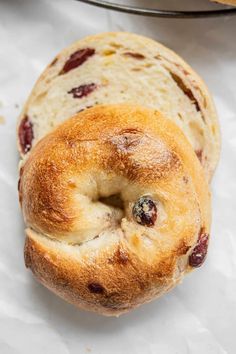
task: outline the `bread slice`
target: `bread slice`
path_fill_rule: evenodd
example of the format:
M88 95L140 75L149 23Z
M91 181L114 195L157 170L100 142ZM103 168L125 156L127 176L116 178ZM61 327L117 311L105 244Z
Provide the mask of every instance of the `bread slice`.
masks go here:
M37 82L21 114L18 128L19 148L21 153L24 157L40 139L66 119L89 107L100 104L109 104L126 103L137 104L156 109L173 121L182 129L200 160L205 171L208 181L212 178L219 156L220 141L219 128L215 108L207 88L203 82L193 70L176 54L162 45L150 39L134 34L122 32L115 33L104 33L88 37L77 42L62 51L45 70Z

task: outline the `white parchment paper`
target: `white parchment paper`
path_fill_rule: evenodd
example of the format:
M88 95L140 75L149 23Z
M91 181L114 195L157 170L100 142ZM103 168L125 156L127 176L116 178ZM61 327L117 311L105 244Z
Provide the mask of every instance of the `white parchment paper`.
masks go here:
M0 354L78 354L82 353L103 354L188 354L232 354L236 353L236 17L205 20L165 20L145 18L109 12L84 5L71 0L5 0L0 2L0 187ZM204 266L187 277L181 285L164 297L119 318L105 318L78 310L58 298L34 280L30 272L25 269L23 259L24 236L22 219L17 200L17 164L18 158L15 140L15 129L17 116L34 82L45 66L63 47L86 35L106 30L127 30L151 36L177 51L201 74L212 91L219 114L222 130L222 150L221 159L212 185L213 199L213 219L212 236L208 258Z

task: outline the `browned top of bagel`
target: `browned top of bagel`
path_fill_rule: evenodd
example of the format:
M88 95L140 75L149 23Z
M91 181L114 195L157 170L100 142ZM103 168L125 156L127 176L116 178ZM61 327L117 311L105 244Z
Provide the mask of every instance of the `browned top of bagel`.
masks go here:
M209 234L210 222L210 196L202 168L192 148L178 127L154 110L130 105L98 106L84 111L64 123L40 141L33 149L22 170L19 190L21 203L27 228L26 262L41 282L72 303L106 314L118 314L163 293L175 285L189 268L188 263L189 255L196 244L201 230ZM140 224L134 216L133 210L135 203L143 196L148 196L156 203L157 217L153 225Z

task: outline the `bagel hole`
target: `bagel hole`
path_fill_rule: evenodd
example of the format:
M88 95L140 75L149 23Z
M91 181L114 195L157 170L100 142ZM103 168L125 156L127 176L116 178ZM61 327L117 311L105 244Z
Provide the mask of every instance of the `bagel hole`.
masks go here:
M115 194L108 197L100 197L99 200L102 203L106 205L121 209L122 210L124 210L124 201L122 199L120 194Z

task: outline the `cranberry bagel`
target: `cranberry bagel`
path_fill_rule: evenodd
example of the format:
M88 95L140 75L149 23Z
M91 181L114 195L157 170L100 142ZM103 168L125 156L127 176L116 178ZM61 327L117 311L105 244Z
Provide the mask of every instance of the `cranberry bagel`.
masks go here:
M26 227L25 262L39 281L55 293L76 306L106 315L119 315L164 294L180 282L184 274L202 265L206 257L210 228L210 195L202 167L186 137L176 125L154 110L132 105L110 105L95 107L85 110L66 121L36 144L22 164L19 185L19 194Z

